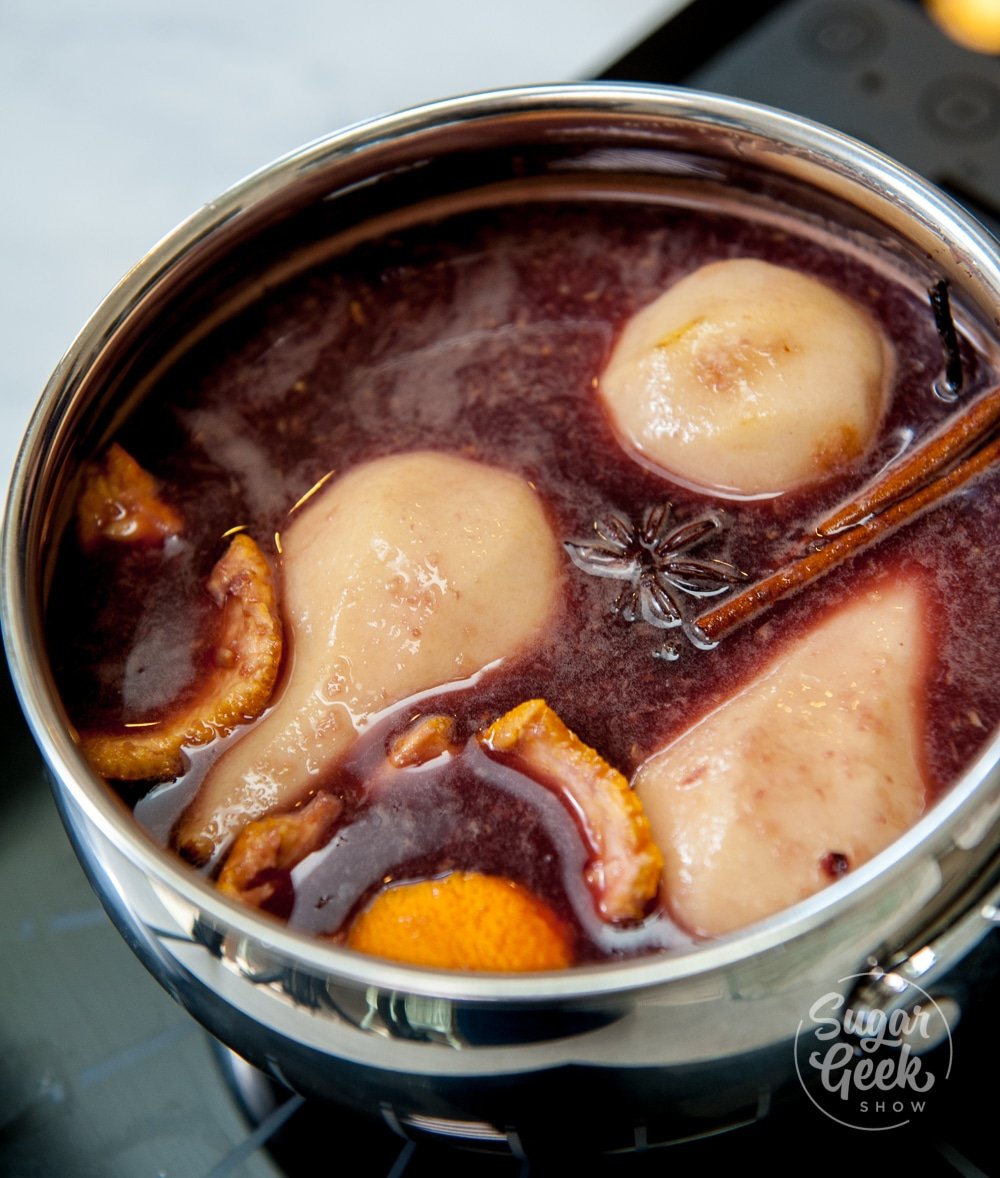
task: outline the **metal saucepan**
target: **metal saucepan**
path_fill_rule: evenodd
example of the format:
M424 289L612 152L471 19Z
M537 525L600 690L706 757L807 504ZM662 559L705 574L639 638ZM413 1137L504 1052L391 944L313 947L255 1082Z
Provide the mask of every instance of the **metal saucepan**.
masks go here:
M525 174L590 177L605 172L636 183L722 179L749 199L774 199L803 216L834 217L854 242L889 255L928 284L942 277L985 338L999 339L1000 259L995 242L954 204L881 154L799 118L736 100L661 87L585 84L517 89L445 101L350 128L279 159L195 214L140 261L95 313L55 371L32 421L10 492L4 540L3 624L17 690L51 773L65 825L98 893L125 938L166 989L225 1044L305 1094L382 1109L388 1121L481 1144L504 1143L529 1150L555 1133L591 1150L616 1150L705 1133L762 1115L773 1095L795 1079L795 1029L812 1002L841 978L866 973L852 1000L885 1011L911 1003L985 934L996 903L1000 817L1000 738L995 736L942 801L890 849L804 903L743 931L693 949L555 974L498 976L435 972L368 959L297 934L221 896L206 880L154 844L82 758L55 690L44 647L42 622L55 542L65 521L64 492L75 472L126 414L148 374L213 319L220 296L249 302L268 268L303 265L331 233L376 216L390 217L420 198L453 194Z

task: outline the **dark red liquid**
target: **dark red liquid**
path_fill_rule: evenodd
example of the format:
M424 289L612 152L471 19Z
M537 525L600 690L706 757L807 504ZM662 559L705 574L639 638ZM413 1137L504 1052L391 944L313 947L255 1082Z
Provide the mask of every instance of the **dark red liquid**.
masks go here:
M826 240L796 235L776 220L748 220L719 210L593 199L531 202L458 214L358 246L281 285L195 347L159 382L119 439L157 477L188 523L182 543L157 551L82 556L68 539L57 576L50 617L50 642L64 696L80 728L151 719L197 684L209 607L203 586L228 528L245 523L267 552L290 507L321 477L372 458L417 448L448 450L516 471L536 485L560 540L582 539L610 509L638 521L649 506L669 498L679 519L721 505L728 527L709 552L758 577L783 564L815 520L953 410L932 392L944 359L925 293ZM595 394L595 383L626 318L695 266L727 257L759 257L812 274L866 306L896 346L894 398L876 447L853 468L810 489L760 502L726 502L679 487L636 464L616 441ZM925 760L934 794L954 780L1000 718L1000 642L995 564L1000 477L992 474L707 652L681 644L675 662L656 657L668 634L611 613L617 584L589 576L565 562L563 610L536 646L469 689L419 704L454 715L464 738L527 698L544 697L570 728L627 776L659 746L729 696L826 607L852 596L859 582L905 570L927 583L934 654L928 692ZM543 788L533 797L465 756L445 772L424 774L422 789L366 792L363 748L325 787L347 799L347 816L322 863L281 900L281 912L306 929L333 933L379 879L418 877L457 867L508 875L537 890L577 924L583 957L670 943L678 936L664 916L654 914L638 934L598 929L581 891L573 822ZM199 752L191 779L140 803L138 818L164 839L215 749ZM965 339L966 398L996 381L996 368ZM379 738L403 727L418 709L403 706Z

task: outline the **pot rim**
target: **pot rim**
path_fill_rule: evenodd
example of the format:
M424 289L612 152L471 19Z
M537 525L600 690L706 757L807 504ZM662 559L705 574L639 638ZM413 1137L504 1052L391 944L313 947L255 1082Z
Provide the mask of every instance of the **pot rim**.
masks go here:
M293 183L340 159L406 137L480 119L534 114L675 120L766 142L771 153L828 177L832 190L863 189L900 209L910 232L948 269L989 290L1000 306L1000 258L996 241L953 202L907 168L847 136L800 117L758 104L677 87L603 82L515 87L444 99L355 124L296 149L252 174L192 215L155 245L110 292L72 343L43 390L17 457L4 520L2 626L14 683L33 734L54 777L54 784L135 864L223 928L276 951L308 972L350 983L477 1003L571 1000L630 993L709 974L788 944L836 920L920 862L960 840L964 830L1000 804L1000 730L993 736L964 774L918 823L872 860L808 899L748 928L701 944L626 961L576 967L556 973L500 974L441 971L378 960L298 933L222 895L209 882L147 836L105 783L89 768L72 737L47 667L32 658L41 643L35 528L26 527L43 475L45 453L53 430L64 416L89 365L118 323L156 288L189 249Z

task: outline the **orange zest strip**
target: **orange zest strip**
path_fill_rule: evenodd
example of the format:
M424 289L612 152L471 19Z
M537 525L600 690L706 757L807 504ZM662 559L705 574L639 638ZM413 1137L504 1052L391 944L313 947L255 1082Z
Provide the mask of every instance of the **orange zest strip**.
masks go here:
M254 541L245 533L238 533L213 569L207 587L220 612L219 630L214 644L213 665L195 700L152 726L129 727L123 732L94 732L81 734L81 748L95 770L107 778L130 781L163 779L178 775L183 769L183 748L202 745L257 717L268 704L278 675L282 651L282 628L269 564Z
M183 531L183 521L179 513L159 497L156 480L116 442L110 446L101 463L90 465L87 469L83 488L77 503L77 534L82 549L89 552L103 543L121 543L135 545L155 545Z
M967 410L951 418L943 430L910 455L893 465L855 499L844 505L821 522L816 529L818 536L825 537L851 526L905 497L933 478L951 462L961 457L1000 420L1000 385L977 399Z
M445 715L433 714L418 717L404 730L392 738L387 749L387 759L394 768L416 767L447 753L457 753L459 749L454 737L455 722L453 718Z
M997 438L959 463L946 474L925 485L907 498L892 504L878 514L864 519L855 526L832 537L823 548L805 555L746 589L696 619L696 626L709 644L714 644L744 623L828 572L854 554L885 538L898 528L910 522L989 467L1000 457L1000 438Z
M580 825L591 855L587 875L601 918L609 922L639 920L657 893L663 865L662 855L653 841L648 822L637 795L629 787L627 780L573 733L543 699L528 700L495 721L478 739L486 751L552 790L563 799Z
M319 792L305 806L287 813L271 815L251 822L237 836L222 868L217 883L220 891L251 906L261 907L273 898L278 886L273 873L288 871L326 840L343 809L342 801L329 793Z

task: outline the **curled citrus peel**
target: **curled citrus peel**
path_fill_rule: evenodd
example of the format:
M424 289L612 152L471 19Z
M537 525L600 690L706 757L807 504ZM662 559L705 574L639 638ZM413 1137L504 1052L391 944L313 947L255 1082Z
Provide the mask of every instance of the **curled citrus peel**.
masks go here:
M275 894L277 886L275 873L288 871L325 841L343 810L343 802L329 793L319 792L304 806L288 813L271 815L249 823L237 837L218 877L217 885L223 893L255 907L264 906Z
M440 714L432 714L418 717L406 728L391 739L387 749L387 760L395 768L416 767L445 754L458 752L459 748L454 738L455 721L452 717Z
M183 531L183 521L179 513L160 498L155 479L116 442L110 446L101 464L93 464L88 468L83 489L77 503L77 533L79 542L84 551L92 551L103 542L149 545L157 544Z
M206 587L221 612L219 633L212 650L213 664L194 701L156 723L111 733L95 732L81 734L83 753L97 772L115 780L163 779L178 775L183 769L182 749L202 745L257 717L268 704L277 677L282 653L282 629L269 564L257 544L243 532L235 536L213 570Z
M652 839L649 825L640 801L623 776L573 733L542 699L529 700L500 717L478 738L486 751L549 788L562 798L578 821L591 853L586 876L602 919L611 923L640 919L658 890L663 864L662 854Z
M530 890L509 879L472 872L454 872L444 877L386 886L354 920L347 934L347 947L375 956L427 967L476 971L519 972L561 969L572 965L574 958L571 933L553 911Z

